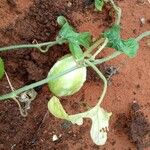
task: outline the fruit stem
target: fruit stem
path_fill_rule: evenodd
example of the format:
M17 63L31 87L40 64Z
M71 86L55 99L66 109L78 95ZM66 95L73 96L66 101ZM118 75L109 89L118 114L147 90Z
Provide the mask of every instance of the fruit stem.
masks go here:
M85 60L85 61L88 65L88 66L92 67L95 72L99 75L100 79L102 79L104 83L104 86L103 91L101 95L97 104L99 107L102 102L105 96L107 89L107 79L105 77L97 67L92 63L88 60Z

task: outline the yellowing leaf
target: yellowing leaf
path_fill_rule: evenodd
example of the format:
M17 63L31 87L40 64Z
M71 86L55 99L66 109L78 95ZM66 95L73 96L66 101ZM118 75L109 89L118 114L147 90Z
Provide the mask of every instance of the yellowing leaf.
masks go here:
M107 134L109 123L110 115L111 117L112 113L109 113L102 108L98 106L96 106L90 110L86 112L77 114L75 115L71 115L70 114L69 119L73 124L82 125L83 123L83 118L90 118L92 120L92 124L90 132L91 137L93 141L96 145L104 145L106 142L107 138Z
M73 115L68 115L64 109L63 108L58 98L54 96L53 96L49 102L48 103L48 108L51 113L56 117L70 121L74 124L81 125L83 124L83 119L86 118L90 118L92 120L92 124L90 132L91 137L93 142L97 145L104 145L106 143L107 137L107 131L110 129L108 129L110 117L111 117L112 113L109 113L102 108L96 105L96 106L89 110L85 112Z
M98 106L95 107L95 109L94 107L92 111L94 112L91 112L89 117L91 118L92 122L92 126L90 132L91 137L93 141L96 145L104 145L106 143L107 139L107 133L109 124L109 120L112 113L109 113L107 112L102 108Z
M64 109L63 108L58 98L54 96L49 100L48 105L48 110L56 117L62 119L66 119L67 120L68 119L68 115Z
M80 125L79 126L83 124L83 117L82 116L78 116L78 114L76 115L69 115L69 121L70 121L74 124Z

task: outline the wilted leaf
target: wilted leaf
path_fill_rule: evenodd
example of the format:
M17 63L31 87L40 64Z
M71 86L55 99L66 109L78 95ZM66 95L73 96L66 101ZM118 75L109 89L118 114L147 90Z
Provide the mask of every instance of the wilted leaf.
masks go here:
M93 141L96 145L104 145L106 143L107 137L107 133L109 124L109 120L112 113L110 113L106 112L102 107L101 109L98 105L96 108L95 106L89 116L90 117L92 121L92 125L90 133L91 135L91 137Z
M107 112L102 108L98 106L96 106L90 110L86 112L77 114L75 115L71 115L70 114L69 119L73 124L77 124L80 125L79 123L83 124L83 118L90 118L92 120L92 124L90 132L91 137L93 141L96 145L104 145L106 143L107 137L107 133L109 124L109 120L112 113L109 113Z
M90 118L92 120L92 124L90 132L91 137L93 141L96 145L104 145L106 142L107 138L107 134L109 123L110 117L112 113L109 113L107 112L102 108L98 106L96 106L88 111L81 113L73 115L68 115L64 109L63 108L58 98L54 97L52 97L48 104L48 108L51 113L56 117L70 121L74 124L81 125L83 124L83 119L86 118Z
M67 120L68 119L68 115L63 108L58 98L54 96L49 100L48 104L48 108L51 113L56 117L62 119L66 119Z

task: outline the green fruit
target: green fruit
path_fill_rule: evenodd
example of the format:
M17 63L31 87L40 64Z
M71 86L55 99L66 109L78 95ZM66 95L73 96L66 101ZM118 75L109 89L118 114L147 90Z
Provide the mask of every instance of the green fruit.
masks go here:
M86 80L86 75L87 71L86 67L82 67L82 68L77 69L66 74L54 80L50 80L48 83L50 91L55 94L55 95L60 97L63 96L67 96L72 95L80 90L80 89L83 85L83 84ZM54 77L78 65L72 55L67 55L57 61L51 69L48 75L49 76Z

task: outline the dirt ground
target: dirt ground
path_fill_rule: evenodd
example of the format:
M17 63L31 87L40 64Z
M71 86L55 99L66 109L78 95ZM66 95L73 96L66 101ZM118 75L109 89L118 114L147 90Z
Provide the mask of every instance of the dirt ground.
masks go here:
M31 108L26 118L21 117L16 103L12 100L0 102L0 150L88 150L149 150L150 148L150 100L150 61L149 57L150 53L150 48L147 43L150 39L146 38L140 42L140 48L137 57L131 59L127 59L126 63L120 68L118 74L112 77L108 89L105 99L102 105L107 110L113 113L111 121L107 144L103 146L97 146L92 143L89 132L91 121L85 120L84 125L80 127L58 119L53 117L47 110L47 103L52 95L49 91L47 85L45 85L38 89L38 96L32 103ZM68 18L69 22L79 31L88 31L92 33L95 38L114 22L113 10L108 3L102 12L98 12L94 11L93 0L59 0L55 1L49 0L0 0L0 47L21 43L31 43L35 40L42 42L54 40L59 30L56 19L59 15L63 15ZM25 49L0 53L5 62L5 67L13 86L17 89L22 86L42 79L46 77L49 70L58 58L68 53L68 47L65 45L52 47L46 54L42 54L34 49ZM116 0L117 4L122 8L122 38L136 37L141 33L150 29L150 4L148 0ZM87 81L81 91L74 95L69 97L65 97L61 99L62 104L70 114L80 112L84 110L83 102L93 107L102 89L102 83L93 72L89 69ZM102 67L112 66L117 67L126 59L125 55L120 57L106 64ZM0 81L0 95L10 91L6 78ZM52 138L55 133L60 139L53 143ZM101 55L104 56L109 53L109 49ZM143 17L145 21L143 25L140 21Z

